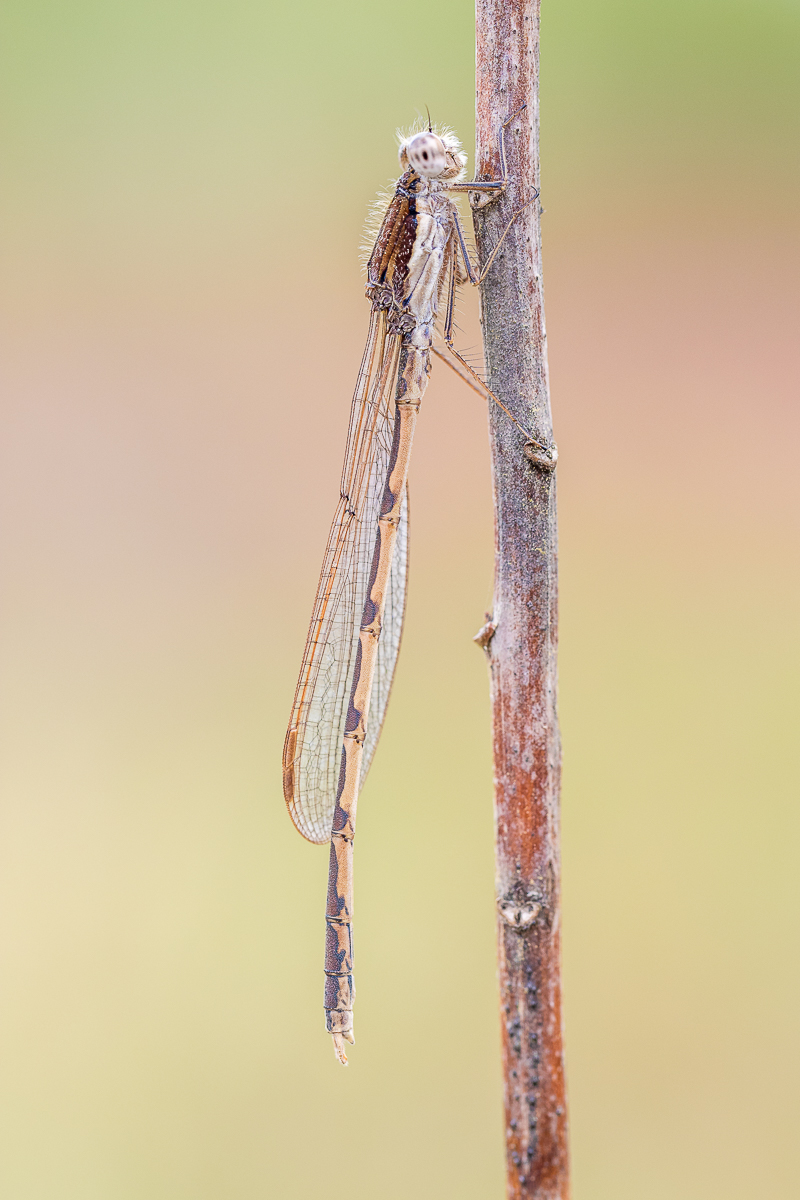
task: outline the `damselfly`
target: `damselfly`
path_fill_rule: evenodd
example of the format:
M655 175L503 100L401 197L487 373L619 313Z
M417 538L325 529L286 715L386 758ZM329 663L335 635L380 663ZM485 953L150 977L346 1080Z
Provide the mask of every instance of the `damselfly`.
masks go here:
M507 187L506 130L518 113L504 123L499 135L500 179L465 181L466 156L452 131L428 126L401 137L399 155L402 172L385 213L367 265L366 294L371 303L369 332L352 404L339 499L328 540L283 755L283 784L287 807L298 830L313 843L331 842L326 922L325 997L326 1026L340 1062L346 1063L344 1041L353 1042L353 851L358 793L370 765L384 718L399 647L406 597L408 529L407 473L416 419L430 372L432 352L445 359L471 385L497 402L525 435L525 455L545 468L554 465L555 450L534 441L453 345L455 300L459 284L481 284L520 209L514 215L482 268L473 265L453 194L471 193L478 205L502 194ZM441 308L443 340L451 358L432 345Z

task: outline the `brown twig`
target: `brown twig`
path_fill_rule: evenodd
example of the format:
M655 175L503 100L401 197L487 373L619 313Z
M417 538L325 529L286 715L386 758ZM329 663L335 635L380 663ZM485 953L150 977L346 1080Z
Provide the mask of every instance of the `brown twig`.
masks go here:
M559 836L560 745L556 708L557 588L556 473L546 455L528 453L520 430L497 405L489 404L495 511L495 586L493 614L479 635L489 661L492 691L499 961L506 1126L507 1196L516 1200L566 1200L569 1194L560 979L560 869ZM525 205L539 186L539 0L476 0L478 179L498 176L498 130L509 115L526 106L506 129L509 187L500 201L474 211L478 248L483 262L514 211ZM540 444L552 445L543 301L539 203L528 206L515 223L482 289L481 306L489 386Z

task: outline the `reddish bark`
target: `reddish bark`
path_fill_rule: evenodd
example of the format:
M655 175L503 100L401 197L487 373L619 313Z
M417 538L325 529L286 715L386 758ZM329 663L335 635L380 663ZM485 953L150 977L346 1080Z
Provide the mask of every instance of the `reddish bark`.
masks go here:
M495 513L495 605L485 646L490 668L493 718L499 966L506 1123L507 1195L514 1200L566 1200L569 1192L560 977L560 866L559 833L560 745L556 708L557 592L556 474L526 457L524 436L497 405L489 404ZM539 0L476 0L478 179L498 176L498 128L512 113L527 105L506 131L509 189L499 201L474 212L480 260L484 262L512 215L530 200L539 186ZM519 216L482 288L482 320L489 386L540 443L552 444L543 300L539 201Z

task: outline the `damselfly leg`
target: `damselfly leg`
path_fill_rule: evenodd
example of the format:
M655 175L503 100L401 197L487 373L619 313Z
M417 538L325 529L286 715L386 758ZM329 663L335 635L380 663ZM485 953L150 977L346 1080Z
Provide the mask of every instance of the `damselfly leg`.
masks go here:
M478 208L484 207L504 192L507 184L508 174L505 147L505 131L511 123L528 106L524 104L513 113L500 127L499 135L500 179L496 180L480 181L476 180L451 184L447 190L454 192L476 194L476 199L473 203L473 207Z
M526 456L537 465L547 468L555 467L557 460L557 448L547 446L532 436L455 347L453 334L456 290L459 279L458 253L454 251L449 273L447 296L443 326L443 337L448 350L459 363L459 367L433 346L433 352L475 390L498 405L510 418L526 438L525 449ZM531 199L514 213L483 266L479 267L472 263L461 222L457 214L452 218L467 282L478 287L487 276L507 236L518 217L533 203L539 199L538 189ZM504 190L507 182L507 174L504 145L505 126L515 118L511 117L501 128L500 135L501 180L493 181Z

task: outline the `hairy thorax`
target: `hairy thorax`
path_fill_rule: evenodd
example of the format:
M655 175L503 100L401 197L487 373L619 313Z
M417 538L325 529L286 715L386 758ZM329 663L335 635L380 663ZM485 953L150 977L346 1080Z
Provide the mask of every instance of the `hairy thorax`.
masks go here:
M404 284L403 309L415 318L415 327L408 340L421 350L432 345L434 327L443 285L452 252L454 229L453 213L454 205L447 195L434 185L422 185L416 196L416 234L408 265L408 271Z

